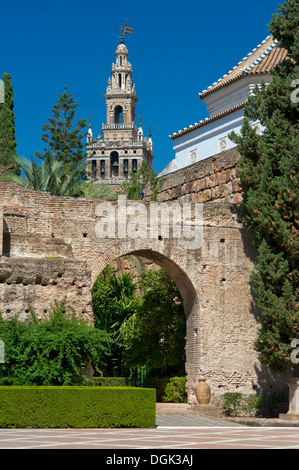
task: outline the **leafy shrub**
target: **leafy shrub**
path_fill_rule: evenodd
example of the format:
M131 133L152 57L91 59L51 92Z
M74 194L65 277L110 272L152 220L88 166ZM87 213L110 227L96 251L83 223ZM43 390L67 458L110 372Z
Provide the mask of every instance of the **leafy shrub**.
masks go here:
M223 395L224 403L224 408L226 412L229 416L236 416L238 415L240 411L241 401L243 396L242 393L234 392L228 392Z
M0 365L0 384L23 385L75 385L81 384L84 378L80 372L90 360L99 372L99 365L103 364L103 356L107 354L110 338L108 334L93 327L81 319L76 319L74 310L67 306L64 299L59 305L56 301L48 318L39 320L32 309L26 322L19 320L18 316L13 316L7 319L0 318L0 338L5 342L5 363Z
M227 415L232 416L240 416L244 415L248 416L273 417L286 410L288 406L288 395L282 393L278 394L274 393L271 394L261 393L247 395L240 393L233 392L223 394L223 407Z
M182 403L186 402L187 397L186 394L186 378L184 377L175 377L170 379L168 383L166 385L164 395L162 398L163 402Z
M279 414L279 412L287 411L288 407L288 394L278 393L268 394L263 393L259 394L253 394L248 396L246 404L243 410L249 414L251 414L254 410L256 415L261 416L274 417Z
M164 270L142 272L139 281L135 283L132 275L125 272L117 276L112 266L108 266L98 277L92 289L92 297L95 320L95 326L109 333L113 339L110 356L106 359L107 365L104 371L105 376L125 376L131 374L141 386L146 382L149 369L164 369L169 366L176 366L185 361L186 319L181 296L174 282Z
M153 378L148 381L148 386L155 388L157 393L156 397L158 402L162 402L179 403L183 403L187 401L186 384L186 377L176 377L172 378Z
M92 381L94 385L99 386L122 386L122 387L130 385L130 379L126 377L93 377Z
M128 427L149 428L155 426L156 407L155 396L155 390L129 387L100 387L60 386L56 387L32 386L16 386L6 387L0 386L0 427L70 428L105 428Z
M94 377L92 380L93 385L98 386L112 386L116 387L131 386L145 388L152 388L156 389L156 398L157 402L183 403L187 401L186 384L186 377L160 378L149 378L146 383L145 387L141 385L136 385L135 379L130 377Z

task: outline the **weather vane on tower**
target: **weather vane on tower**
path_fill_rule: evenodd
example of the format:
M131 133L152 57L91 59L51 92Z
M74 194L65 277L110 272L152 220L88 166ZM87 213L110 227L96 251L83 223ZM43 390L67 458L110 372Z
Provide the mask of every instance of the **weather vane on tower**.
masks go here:
M125 35L131 34L133 32L133 28L131 26L127 25L127 19L125 25L122 24L120 30L121 34L120 39L120 41L123 45L124 41Z

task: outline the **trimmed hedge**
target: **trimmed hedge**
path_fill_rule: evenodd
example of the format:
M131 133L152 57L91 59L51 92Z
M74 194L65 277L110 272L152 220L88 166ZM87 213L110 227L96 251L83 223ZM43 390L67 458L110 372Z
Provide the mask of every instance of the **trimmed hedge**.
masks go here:
M23 428L27 427L42 428L113 428L122 427L153 428L156 423L156 393L154 389L150 389L130 387L102 387L68 386L0 386L0 428Z

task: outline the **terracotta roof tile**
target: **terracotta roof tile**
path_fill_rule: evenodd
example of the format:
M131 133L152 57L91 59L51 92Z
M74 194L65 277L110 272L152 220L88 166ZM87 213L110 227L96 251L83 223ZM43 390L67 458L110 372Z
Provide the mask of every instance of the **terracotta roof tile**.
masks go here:
M287 52L285 49L279 48L276 40L270 35L250 53L239 62L237 66L236 66L206 90L199 94L200 98L204 98L206 96L247 75L253 75L270 73L271 69L287 57Z
M247 104L247 100L235 106L216 115L189 126L188 128L185 128L169 136L171 140L173 140L186 134L189 132L204 126L233 112L243 108Z
M267 74L279 63L286 59L288 54L286 50L279 47L277 41L270 35L241 61L231 70L206 90L199 94L200 98L203 98L208 95L245 76ZM194 124L175 133L169 136L173 140L189 132L199 128L207 124L233 112L244 107L248 101L246 101L216 115Z

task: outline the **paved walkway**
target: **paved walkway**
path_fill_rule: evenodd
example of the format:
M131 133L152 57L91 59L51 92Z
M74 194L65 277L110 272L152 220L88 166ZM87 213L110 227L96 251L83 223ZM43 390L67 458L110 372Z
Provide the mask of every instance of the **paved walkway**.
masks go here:
M152 429L22 429L0 429L0 449L98 449L106 449L106 453L115 450L122 451L131 450L143 452L152 449L151 454L155 451L160 452L175 453L183 450L208 449L299 449L299 427L254 427L239 424L222 418L183 414L161 414L157 413L157 426Z
M268 426L248 426L217 416L205 416L199 413L187 412L188 405L167 405L157 404L156 427L152 429L56 429L0 429L0 449L14 450L19 449L105 449L106 455L111 451L116 450L125 452L130 450L139 452L144 456L143 452L164 452L168 453L177 451L201 449L299 449L299 427L294 427L287 422L287 426Z
M265 428L241 427L204 427L179 427L159 426L153 429L40 429L10 429L0 430L0 449L70 449L145 450L149 449L158 450L174 450L201 449L299 449L299 428Z
M157 426L193 426L205 426L212 427L210 426L231 427L240 426L240 424L221 418L193 414L181 413L162 414L157 413L156 418L156 422Z

